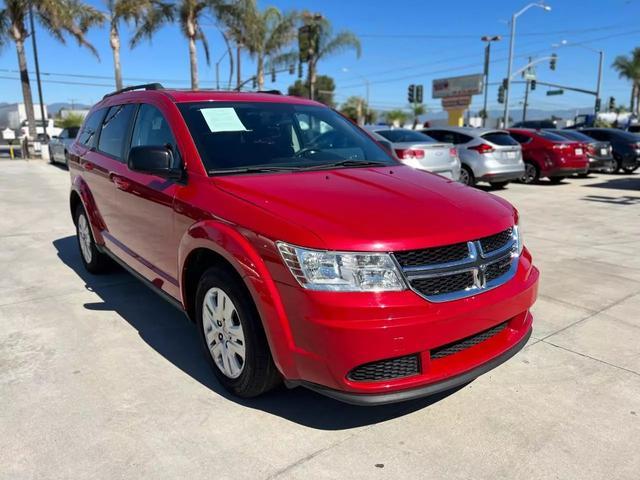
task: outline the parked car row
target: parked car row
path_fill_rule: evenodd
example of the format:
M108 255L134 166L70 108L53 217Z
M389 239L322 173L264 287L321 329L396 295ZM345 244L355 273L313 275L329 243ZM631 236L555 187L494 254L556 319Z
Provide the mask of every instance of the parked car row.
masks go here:
M495 188L502 188L511 181L533 183L542 178L548 178L551 183L558 183L571 175L587 176L589 172L600 171L611 173L621 171L628 173L635 171L640 163L640 137L632 133L612 128L587 128L579 130L547 128L540 129L522 128L511 128L506 130L463 127L426 128L419 131L383 126L370 126L366 129L374 138L386 144L399 160L412 167L437 173L470 186L480 182L488 183Z

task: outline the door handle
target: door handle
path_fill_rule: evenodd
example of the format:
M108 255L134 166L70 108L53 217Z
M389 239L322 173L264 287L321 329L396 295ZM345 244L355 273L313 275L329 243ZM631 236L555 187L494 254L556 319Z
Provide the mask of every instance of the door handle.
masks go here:
M124 191L128 191L130 188L131 184L125 179L116 175L112 175L112 180L116 187L117 188Z

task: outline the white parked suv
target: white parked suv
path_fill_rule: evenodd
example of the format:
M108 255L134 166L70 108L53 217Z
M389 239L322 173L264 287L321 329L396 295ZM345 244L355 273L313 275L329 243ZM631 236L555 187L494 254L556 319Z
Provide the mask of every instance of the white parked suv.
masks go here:
M441 127L421 130L426 134L439 141L455 144L462 166L460 178L461 182L471 186L479 182L488 182L495 188L501 188L511 181L521 178L524 173L524 166L521 147L506 131L493 129L462 127Z

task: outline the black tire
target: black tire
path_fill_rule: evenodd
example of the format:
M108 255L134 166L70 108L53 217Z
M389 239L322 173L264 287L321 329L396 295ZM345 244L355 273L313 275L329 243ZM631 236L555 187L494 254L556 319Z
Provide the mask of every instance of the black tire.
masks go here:
M612 170L611 170L607 173L619 173L622 168L622 159L616 155L614 155L615 164Z
M540 172L538 167L534 163L530 162L525 162L525 172L521 178L520 177L520 182L526 184L532 184L538 182L540 176Z
M504 188L509 182L510 181L503 181L499 182L490 182L491 187L494 189L499 190Z
M549 177L549 182L552 184L559 184L567 177L561 176L555 176L553 177Z
M93 274L99 274L107 272L110 268L112 264L109 257L97 249L90 226L88 229L89 245L89 255L83 251L81 236L81 231L84 221L88 227L89 225L89 220L82 205L79 205L76 209L75 213L76 237L81 259L84 266L87 271Z
M49 163L51 164L55 164L55 161L50 147L48 147L49 157Z
M622 167L623 172L627 174L630 174L637 170L639 166L638 164L635 165Z
M466 185L471 187L475 186L476 181L473 173L469 167L465 165L462 165L461 168L460 178L460 182Z
M64 164L68 169L69 161L69 155L67 150L65 148L64 155Z
M577 174L577 177L580 178L588 178L591 172L587 172L585 173L581 173Z
M220 383L230 392L240 397L249 398L258 396L272 389L281 382L281 377L273 361L269 347L260 317L248 291L240 279L223 267L212 267L205 271L199 282L196 294L196 323L206 359ZM245 357L241 368L241 372L237 378L229 378L216 363L210 350L205 331L204 303L205 295L212 289L219 289L231 300L237 313L234 317L242 328ZM225 343L228 341L220 339Z

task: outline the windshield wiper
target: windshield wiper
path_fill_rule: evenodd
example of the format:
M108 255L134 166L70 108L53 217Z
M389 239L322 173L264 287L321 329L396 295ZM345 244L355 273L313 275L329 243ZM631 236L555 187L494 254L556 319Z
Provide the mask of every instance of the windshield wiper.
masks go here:
M210 175L227 175L247 173L266 173L270 172L293 171L297 171L301 169L300 167L296 166L255 166L253 167L242 167L238 168L218 169L214 169L206 171Z
M385 166L389 165L386 162L378 161L360 160L349 159L326 163L307 167L304 167L305 170L320 169L329 169L337 167L357 167L380 166Z

